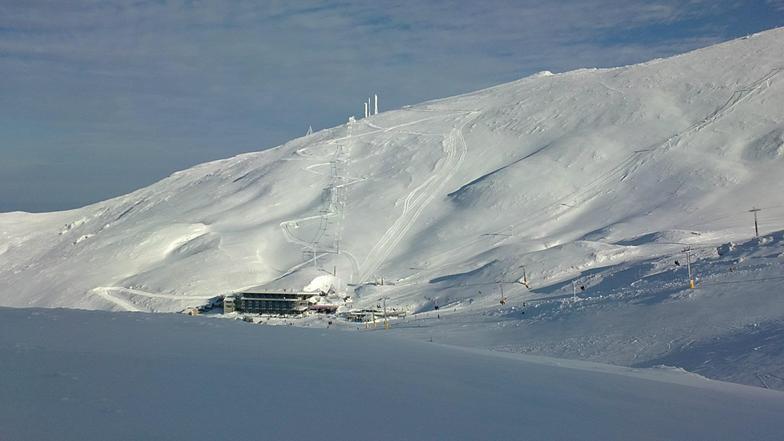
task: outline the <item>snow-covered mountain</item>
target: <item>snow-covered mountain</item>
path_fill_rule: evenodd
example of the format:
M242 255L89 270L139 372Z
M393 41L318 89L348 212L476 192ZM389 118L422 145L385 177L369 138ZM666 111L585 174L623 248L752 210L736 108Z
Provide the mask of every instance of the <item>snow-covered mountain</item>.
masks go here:
M99 287L133 287L155 293L189 296L213 295L251 285L304 286L324 268L355 284L383 277L400 285L417 284L425 294L430 280L451 277L466 281L515 280L526 263L531 280L555 281L583 269L638 258L646 252L624 242L647 233L663 233L672 241L693 240L691 230L715 239L752 234L749 210L754 205L781 205L779 189L784 188L784 30L778 29L664 60L614 69L587 69L556 75L545 73L477 92L391 111L291 141L277 148L196 166L126 196L72 211L46 214L7 213L0 216L0 304L10 306L54 306L119 309L92 289ZM316 248L317 268L306 264L310 247ZM784 223L781 209L763 214ZM167 310L165 301L149 308Z
M684 295L686 275L671 263L688 244L706 273L718 273L708 262L719 244L753 238L752 207L761 207L759 228L763 234L784 228L784 29L776 29L667 59L613 69L586 69L560 74L543 73L481 91L386 112L294 140L276 148L195 166L133 193L76 210L46 214L0 213L0 305L155 311L174 311L216 295L255 285L300 289L321 275L336 272L338 288L350 292L358 305L374 305L384 295L392 305L423 313L438 306L463 318L480 313L483 321L496 320L501 286L513 309L532 299L571 297L571 280L588 289L580 297L610 298L643 281L660 281L646 292L698 302L709 302ZM519 334L483 345L606 360L611 351L577 340L571 351L538 341L522 348ZM717 324L705 339L761 321L767 323L784 318L784 303L758 295L755 306L728 330ZM660 358L692 343L673 348L673 342L693 330L694 317L681 317L667 328L676 334L667 349L651 346L613 361L632 365ZM771 255L752 271L763 271L765 280L783 275L780 241L774 241ZM637 309L626 321L649 331L664 324L659 317ZM628 344L629 326L611 344ZM752 288L741 279L734 279L742 290ZM524 270L531 290L520 284ZM698 303L699 308L721 308L711 303ZM580 319L595 325L588 312ZM754 288L769 291L771 283Z

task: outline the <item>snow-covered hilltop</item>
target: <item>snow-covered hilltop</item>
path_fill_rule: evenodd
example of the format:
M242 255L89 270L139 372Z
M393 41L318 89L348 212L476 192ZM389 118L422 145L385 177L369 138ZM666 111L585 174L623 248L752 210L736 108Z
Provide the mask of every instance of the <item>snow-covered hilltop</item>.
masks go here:
M480 313L485 321L516 316L525 301L571 297L572 281L587 288L580 298L622 298L636 282L658 280L647 292L661 296L680 295L687 289L682 267L671 264L686 244L695 248L696 267L725 278L707 262L721 243L750 240L755 234L749 208L759 206L761 233L784 229L784 29L777 29L675 57L615 69L588 69L554 75L540 74L477 92L390 111L297 139L277 148L196 166L128 195L72 211L44 214L0 213L0 305L155 311L176 311L210 297L251 286L300 289L321 275L334 272L357 305L374 305L385 295L393 306L424 313L437 305L461 318ZM667 350L653 344L615 359L607 356L628 337L629 326L616 340L589 343L582 329L606 332L594 326L589 313L581 316L587 327L575 327L568 340L519 343L519 334L481 345L635 364L666 356L690 329L694 317L678 318ZM758 300L730 329L784 319L784 305L759 295ZM777 239L750 277L772 279L784 273ZM644 311L635 314L634 325L653 333L660 320ZM510 309L487 315L499 306L498 282L503 282ZM733 279L742 290L769 290L770 284L757 286ZM704 338L728 332L718 324ZM531 290L518 283L525 269ZM390 286L369 284L383 278Z

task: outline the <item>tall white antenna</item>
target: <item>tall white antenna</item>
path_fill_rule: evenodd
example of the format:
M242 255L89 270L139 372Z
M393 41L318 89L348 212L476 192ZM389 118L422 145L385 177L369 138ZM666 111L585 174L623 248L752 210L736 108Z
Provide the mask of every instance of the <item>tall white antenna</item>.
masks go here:
M378 95L376 94L374 94L374 115L378 114Z
M368 116L368 110L369 112L368 106L368 102L365 102L364 105L364 117L367 118Z

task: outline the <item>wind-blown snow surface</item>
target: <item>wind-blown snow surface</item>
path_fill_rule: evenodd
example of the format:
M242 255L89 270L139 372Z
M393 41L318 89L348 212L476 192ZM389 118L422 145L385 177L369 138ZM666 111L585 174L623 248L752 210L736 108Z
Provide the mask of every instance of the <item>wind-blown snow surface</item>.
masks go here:
M763 328L778 338L784 318L776 277L784 275L779 245L771 245L769 256L746 250L759 264L743 273L719 274L709 260L714 247L731 240L746 241L754 234L748 209L761 205L762 233L784 229L784 104L784 28L670 58L617 69L589 69L554 75L544 73L481 91L391 111L292 141L278 148L200 165L134 193L73 211L44 214L10 213L0 215L0 305L20 307L69 307L116 310L175 311L215 295L254 285L299 289L334 268L359 305L375 305L385 295L390 305L426 315L437 305L452 313L446 325L465 329L465 345L479 340L481 346L639 365L674 360L702 367L711 344L727 336L739 341ZM698 268L736 286L686 292L682 267L672 266L684 243L698 248ZM705 374L771 387L782 387L774 377L784 377L780 370L753 371L758 355L752 338L743 348L748 361ZM556 298L571 296L570 280L589 287L581 297L601 298L601 313L587 303L568 309ZM543 298L552 314L523 319L522 302ZM520 333L499 333L498 314L514 319ZM635 283L660 304L647 308L633 289ZM783 365L784 353L767 351L767 366ZM504 282L508 304L499 309L496 282ZM532 291L515 282L525 267ZM376 287L364 284L382 277L395 286ZM417 328L409 334L430 338Z
M65 310L0 309L0 440L73 440L360 439L388 440L479 439L684 440L779 439L784 426L784 393L712 381L678 371L634 370L603 365L467 350L429 343L331 330L254 326L232 321L176 316Z

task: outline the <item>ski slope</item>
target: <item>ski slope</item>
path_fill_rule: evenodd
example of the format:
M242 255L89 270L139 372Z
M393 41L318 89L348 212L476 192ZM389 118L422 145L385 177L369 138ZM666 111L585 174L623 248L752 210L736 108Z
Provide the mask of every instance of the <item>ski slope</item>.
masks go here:
M636 366L677 365L715 378L784 389L783 355L772 345L760 345L756 337L778 341L784 316L779 278L784 276L779 238L784 225L784 29L776 29L666 59L611 69L585 69L558 74L542 73L476 92L392 110L295 139L279 147L199 165L127 195L64 213L0 213L0 305L12 307L65 307L116 311L175 312L211 297L253 286L299 289L333 270L358 307L376 306L385 296L390 307L408 309L410 322L393 330L404 336L453 344ZM699 282L691 291L682 264L684 247L692 247ZM737 257L717 257L716 248L732 241L744 245ZM761 240L755 239L750 208L759 207ZM572 282L585 288L572 300ZM752 267L731 263L733 258L755 263ZM530 288L517 283L525 270ZM509 302L499 304L501 286Z
M544 287L533 286L529 295L509 295L506 305L499 305L497 288L482 285L476 289L492 289L493 299L451 300L437 311L425 310L394 323L389 333L429 341L516 353L548 355L561 358L589 360L635 367L676 366L708 377L780 390L784 390L784 321L781 314L784 309L784 230L761 238L726 245L693 247L696 289L689 289L685 253L678 253L680 246L661 236L639 238L634 244L657 239L663 256L616 263L602 268L583 270L572 279ZM451 280L439 281L447 294ZM571 281L576 281L577 296L573 298Z
M590 363L475 351L385 336L289 327L255 326L235 321L177 316L86 311L0 308L0 425L0 438L7 440L121 440L310 439L337 440L370 438L378 440L574 439L595 440L781 439L784 393L712 381L674 369L638 370Z

